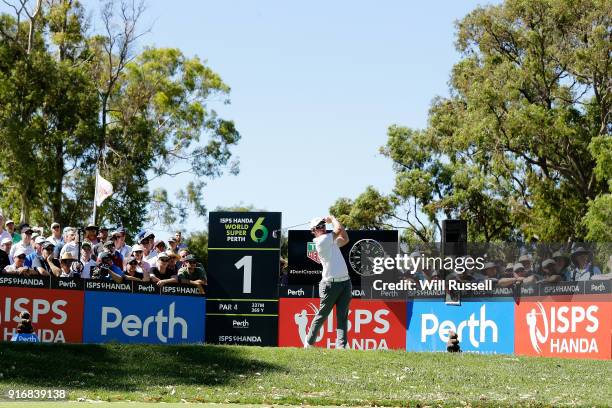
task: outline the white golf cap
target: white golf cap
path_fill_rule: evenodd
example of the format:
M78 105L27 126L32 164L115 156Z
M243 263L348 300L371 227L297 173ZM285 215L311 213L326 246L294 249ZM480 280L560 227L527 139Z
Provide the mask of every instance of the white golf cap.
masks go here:
M35 244L41 244L45 242L47 240L43 237L41 236L37 236L35 240Z
M1 244L3 245L8 243L12 243L12 239L8 237L5 237L0 243Z
M323 217L314 217L310 222L310 229L314 229L317 226L322 223L325 223L325 218Z
M15 252L13 256L16 258L20 256L21 255L26 255L25 249L24 249L21 247L19 247Z

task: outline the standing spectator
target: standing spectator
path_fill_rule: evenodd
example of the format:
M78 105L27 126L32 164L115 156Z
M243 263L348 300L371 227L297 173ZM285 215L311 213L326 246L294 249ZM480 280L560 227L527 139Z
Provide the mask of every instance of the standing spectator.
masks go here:
M166 244L163 240L159 240L155 242L154 247L152 254L154 251L156 255L147 259L147 261L151 264L155 264L157 259L157 256L162 253L166 253Z
M144 248L144 259L152 265L151 259L157 256L157 252L154 250L155 236L151 231L146 231L141 239L140 243Z
M41 244L42 249L41 254L37 254L35 258L32 261L32 268L37 271L39 275L45 276L49 276L52 274L52 270L50 264L53 260L54 245L51 241L46 241Z
M59 256L57 258L61 259L66 252L70 252L74 260L78 259L78 248L77 233L76 229L68 227L64 231L64 239L65 243L59 252Z
M176 272L180 269L177 266L177 264L179 259L179 255L175 253L168 249L165 253L169 256L170 259L168 268L172 270Z
M552 259L554 259L556 263L556 267L559 272L565 281L571 281L572 279L573 269L572 269L569 255L562 251L563 250L558 250L552 254Z
M43 246L42 246L45 241L45 237L39 236L34 240L34 252L31 253L26 256L26 260L25 262L26 266L31 267L32 267L33 263L33 260L37 257L38 257L42 256Z
M123 227L119 227L113 234L114 239L115 237L115 245L116 249L122 256L124 260L128 258L131 255L132 249L129 245L126 244L126 231Z
M543 275L544 275L543 279L538 282L550 283L554 283L558 282L563 281L563 277L558 268L555 259L547 259L542 262L542 267L541 265Z
M497 282L498 280L498 269L496 264L492 262L487 262L484 266L483 271L483 275L482 279L478 279L481 281L492 280L490 281Z
M39 338L34 332L33 327L31 323L31 317L30 313L26 311L22 311L19 316L20 322L17 327L16 333L11 337L11 342L39 342Z
M525 275L528 276L534 273L533 266L533 259L531 255L529 254L524 254L519 257L518 262L522 264L524 268Z
M152 266L149 271L150 279L159 286L162 286L169 283L177 283L176 272L170 269L169 266L170 257L165 253L163 253L158 256L155 266Z
M104 247L105 251L110 253L112 257L113 264L118 267L122 272L123 270L123 258L121 254L116 249L115 242L112 236L109 240L104 243Z
M587 281L593 279L593 276L600 275L601 271L598 267L592 264L591 252L583 247L577 247L572 251L571 256L572 263L574 264L574 268L571 279L573 281Z
M11 234L7 231L5 229L5 223L3 214L0 213L0 243L3 239L8 238L12 238Z
M178 245L175 238L173 237L169 237L167 241L168 242L169 250L177 254L179 253Z
M102 225L99 229L98 236L98 243L94 245L93 244L92 250L94 259L97 259L100 253L104 251L104 244L107 240L108 242L109 231L107 227L103 226Z
M180 251L182 249L187 248L187 246L186 244L182 242L182 235L181 231L177 231L175 234L175 238L177 246L177 247Z
M3 251L7 253L9 260L9 264L13 264L13 259L11 255L11 251L13 244L13 243L12 239L10 239L4 238L0 243L0 247Z
M63 245L64 241L61 232L61 227L59 223L55 222L54 221L51 225L52 234L47 238L47 241L52 242L55 246L59 246Z
M9 233L11 235L13 244L17 243L21 240L21 236L16 230L14 221L10 219L8 219L5 224L6 228L6 229Z
M21 234L22 239L11 248L11 255L14 259L15 252L19 250L23 250L26 256L35 251L31 244L31 239L33 232L32 227L31 229L27 223L22 227Z
M185 259L186 266L183 267L179 270L177 278L180 283L192 285L197 287L201 294L205 294L204 286L207 285L207 277L206 272L203 267L198 266L195 257L192 255L188 255Z
M85 227L85 233L84 240L88 240L90 242L94 245L98 244L98 235L99 227L92 223Z
M3 238L0 242L0 272L2 272L6 266L10 265L12 262L9 257L10 249L12 245L12 239L10 236Z
M134 256L130 256L127 260L126 267L124 275L124 279L129 280L149 282L149 274L138 267L138 260Z
M97 264L92 258L92 246L91 242L85 240L81 245L81 258L80 260L83 266L81 273L81 278L86 279L90 279L91 275L91 271Z
M148 262L144 260L144 248L142 245L138 244L132 248L132 253L138 262L138 267L144 274L144 272L149 273L150 268L151 266Z

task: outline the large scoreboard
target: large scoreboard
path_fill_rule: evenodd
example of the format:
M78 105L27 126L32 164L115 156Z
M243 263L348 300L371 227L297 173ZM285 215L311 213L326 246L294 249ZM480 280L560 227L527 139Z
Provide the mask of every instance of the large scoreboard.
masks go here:
M274 233L281 230L281 212L210 212L209 217L209 247L207 299L206 340L209 343L276 346L278 342L278 288L280 261L280 234Z

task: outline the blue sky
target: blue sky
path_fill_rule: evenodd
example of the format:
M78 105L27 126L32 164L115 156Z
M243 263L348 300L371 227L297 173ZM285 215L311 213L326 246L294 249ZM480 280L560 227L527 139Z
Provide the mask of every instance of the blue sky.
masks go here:
M423 2L407 1L337 1L223 0L147 0L148 8L141 27L152 30L140 40L139 46L178 47L188 56L199 56L231 86L230 105L214 106L222 117L234 120L242 136L241 143L232 151L241 161L239 176L226 175L210 182L203 192L208 209L243 203L271 211L283 211L283 225L288 226L308 221L312 217L327 214L329 206L340 197L354 198L371 184L385 194L391 191L394 181L391 162L380 155L377 150L386 143L386 129L393 123L420 129L426 126L429 106L435 95L447 95L450 70L460 57L454 48L455 22L477 6L488 2L440 0ZM178 186L190 181L187 175L174 178L160 178L151 183L151 189L164 186L172 195ZM206 219L192 216L181 228L187 232L206 229ZM83 0L92 14L93 30L97 29L100 0ZM163 227L152 228L163 237Z
M152 25L152 31L141 42L162 47L178 47L188 55L199 55L232 87L231 105L219 107L218 112L224 117L234 120L243 138L234 152L241 162L239 176L224 176L209 183L204 192L207 207L229 206L241 203L272 211L282 211L284 227L304 222L315 216L327 214L329 206L339 197L355 197L371 184L386 194L392 190L394 177L390 161L378 154L378 148L386 143L386 130L391 123L419 128L426 127L430 101L437 95L447 95L450 70L459 57L454 48L454 22L482 3L471 1L439 1L419 2L397 1L317 1L303 2L281 1L172 1L154 0L149 2L146 18ZM184 227L188 231L206 229L206 221L192 216ZM162 179L150 187L176 185L189 179L180 177L175 180Z

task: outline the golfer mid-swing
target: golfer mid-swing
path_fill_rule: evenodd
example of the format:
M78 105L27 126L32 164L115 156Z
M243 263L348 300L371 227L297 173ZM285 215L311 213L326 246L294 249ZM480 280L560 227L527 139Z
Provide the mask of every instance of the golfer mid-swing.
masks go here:
M319 310L314 318L309 330L304 347L308 348L315 344L318 332L335 305L336 305L337 333L336 348L347 348L347 332L349 305L352 295L352 287L351 282L346 264L339 248L347 244L349 240L346 230L334 216L313 218L309 226L314 237L314 241L322 267L322 279L319 285L320 303ZM326 223L331 223L333 227L333 233L326 233Z

